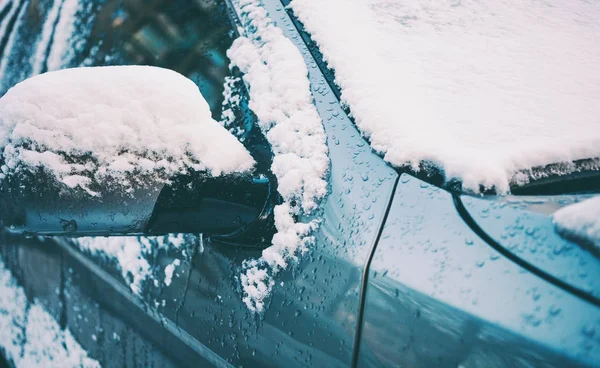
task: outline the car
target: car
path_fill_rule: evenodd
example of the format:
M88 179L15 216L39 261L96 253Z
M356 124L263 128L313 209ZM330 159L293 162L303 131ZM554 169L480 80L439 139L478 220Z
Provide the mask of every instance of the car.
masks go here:
M392 166L370 147L342 100L341 91L318 46L284 0L263 0L260 4L283 35L297 47L307 66L314 107L323 121L328 156L327 193L318 203L319 226L313 231L314 243L287 266L274 272L272 289L262 309L247 300L241 279L248 267L248 260L259 259L275 233L272 209L283 200L271 192L276 183L270 172L274 153L258 124L240 70L228 68L228 51L236 35L249 26L243 7L252 1L154 1L147 4L136 0L91 2L69 18L69 7L51 9L76 2L68 0L45 4L36 1L14 0L0 5L0 93L31 75L77 65L149 64L179 71L197 84L217 121L231 100L222 98L226 77L239 99L228 127L243 143L256 160L263 182L218 184L214 190L235 205L255 190L262 199L250 217L261 219L253 226L211 237L194 234L194 219L185 217L180 228L167 226L162 230L134 229L137 236L182 232L176 247L147 238L128 237L127 250L143 242L149 267L147 277L138 281L112 256L78 244L72 233L85 231L85 226L60 221L51 231L31 219L21 228L11 228L7 208L3 208L4 230L0 250L2 262L26 294L29 305L39 305L79 343L88 356L103 366L111 366L378 367L592 367L600 365L600 261L594 251L555 232L552 214L556 208L585 199L599 191L598 171L590 170L568 176L554 176L511 188L512 195L501 196L489 191L476 196L446 182L439 171ZM78 48L69 55L59 35L74 26ZM39 201L32 201L27 207L42 220ZM0 342L8 364L19 363ZM109 237L128 232L107 226ZM47 29L41 13L53 17ZM15 346L26 345L28 329L23 329L24 339ZM193 189L181 198L188 206ZM2 336L13 330L1 324ZM48 206L70 206L57 200ZM32 43L37 34L48 35Z

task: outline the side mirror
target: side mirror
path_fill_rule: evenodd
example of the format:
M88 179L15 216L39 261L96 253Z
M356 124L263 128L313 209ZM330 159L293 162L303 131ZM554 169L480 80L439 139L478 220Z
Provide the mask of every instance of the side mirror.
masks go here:
M208 105L193 83L175 72L153 67L102 67L70 69L37 76L15 86L0 100L0 133L6 133L1 140L0 216L6 231L15 234L57 236L159 235L169 233L203 233L224 242L254 245L273 233L273 209L278 199L273 179L253 171L254 160L238 140L211 118Z
M0 193L0 211L5 229L12 234L79 237L84 236L153 235L173 233L202 233L208 236L215 236L222 241L252 245L253 240L257 243L267 236L272 226L273 209L276 203L277 194L270 180L264 176L235 176L211 177L201 173L182 175L172 178L168 184L149 183L126 193L113 190L106 190L94 196L62 189L44 171L32 175L7 177ZM245 240L249 235L252 239ZM265 233L259 234L259 229Z

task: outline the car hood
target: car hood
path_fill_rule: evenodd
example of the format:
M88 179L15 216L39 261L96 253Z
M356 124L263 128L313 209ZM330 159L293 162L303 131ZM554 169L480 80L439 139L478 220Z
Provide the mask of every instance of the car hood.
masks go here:
M477 198L465 195L456 198L458 205L463 207L466 220L494 246L540 276L555 284L573 292L596 304L600 304L600 258L589 252L585 247L561 237L556 231L552 219L552 213L563 206L584 199L582 196L575 195L523 197L513 196L501 197L497 196Z

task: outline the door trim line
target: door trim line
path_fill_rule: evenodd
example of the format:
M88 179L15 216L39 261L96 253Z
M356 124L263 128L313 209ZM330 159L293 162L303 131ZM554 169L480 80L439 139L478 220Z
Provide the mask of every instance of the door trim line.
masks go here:
M352 368L356 368L358 364L362 333L367 290L369 278L369 270L378 244L382 236L388 216L391 211L393 201L400 179L400 175L397 175L394 182L385 212L383 216L374 242L369 252L368 257L363 269L362 277L360 286L359 305L357 316L356 327L354 337L351 365Z

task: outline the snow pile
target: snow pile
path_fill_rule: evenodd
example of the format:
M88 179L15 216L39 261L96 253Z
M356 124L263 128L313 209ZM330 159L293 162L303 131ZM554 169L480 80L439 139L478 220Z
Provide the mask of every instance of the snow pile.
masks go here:
M562 208L554 213L553 220L558 232L575 239L581 240L594 246L600 251L600 195L590 199Z
M272 246L264 250L260 259L247 261L241 278L244 294L243 300L251 311L261 312L274 284L273 275L285 268L315 240L309 235L318 225L318 221L298 222L297 216L308 215L317 208L317 202L328 192L325 178L329 164L324 128L312 100L306 65L298 49L273 23L259 0L235 0L234 5L240 14L243 27L240 31L241 37L235 40L227 54L233 66L237 67L244 73L243 80L248 85L250 98L249 107L257 116L259 126L266 136L274 153L274 160L271 168L278 181L278 190L285 202L275 208L275 221L277 232L273 238Z
M62 330L59 325L47 311L36 301L29 303L22 287L18 286L11 274L0 259L0 349L9 361L18 367L101 367L98 362L90 358L73 337L69 330Z
M417 170L421 162L432 164L443 170L447 179L456 178L462 180L464 188L478 191L480 186L495 187L498 192L508 192L510 182L524 180L517 173L537 166L600 156L600 50L598 46L600 3L596 1L568 0L550 3L532 0L509 0L500 2L393 0L293 0L290 6L319 46L329 66L335 70L337 83L341 89L343 102L348 105L358 127L370 141L373 148L394 166L410 165Z
M229 131L236 136L241 136L244 132L243 128L236 126L236 118L235 111L240 108L241 99L236 86L240 79L241 78L230 76L225 78L224 86L222 107L220 124L224 126Z
M228 173L249 171L255 162L242 145L211 117L209 107L194 83L176 72L161 68L140 66L103 67L68 69L39 75L16 85L0 99L0 147L4 161L1 173L6 174L42 168L55 175L56 179L69 187L81 187L93 195L91 188L115 184L129 188L139 179L151 177L157 180L167 180L175 174L191 170L206 171L215 176Z
M116 262L116 266L121 270L123 278L126 280L133 293L140 295L143 287L143 282L152 276L152 271L148 260L153 253L161 249L175 248L176 249L180 248L184 242L194 235L178 234L158 237L133 237L129 236L115 237L96 237L78 238L75 242L80 249L96 256L103 257Z

